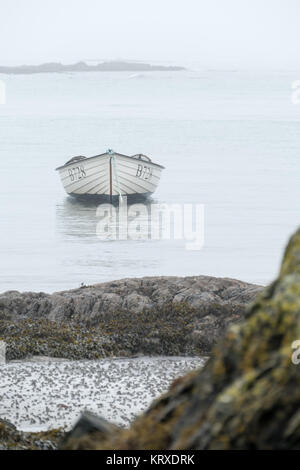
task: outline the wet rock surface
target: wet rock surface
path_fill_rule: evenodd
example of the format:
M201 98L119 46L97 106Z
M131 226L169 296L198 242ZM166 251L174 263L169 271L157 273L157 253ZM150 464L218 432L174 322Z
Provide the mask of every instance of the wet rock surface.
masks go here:
M190 355L207 354L229 324L238 322L243 318L247 305L261 291L262 287L231 279L200 276L183 278L175 277L159 277L136 279L126 279L52 294L10 291L0 295L0 340L7 341L7 359L16 359L38 354L75 359L93 359L110 356L132 356L137 354L172 355Z
M133 423L129 430L118 429L113 433L86 438L84 442L84 448L97 449L300 449L300 365L292 362L292 344L300 338L300 229L292 238L287 248L278 279L263 291L247 310L246 317L241 323L230 326L223 337L213 349L211 357L203 369L191 372L186 376L175 381L168 392L152 404L148 410ZM65 444L65 448L73 449L82 448L82 437Z

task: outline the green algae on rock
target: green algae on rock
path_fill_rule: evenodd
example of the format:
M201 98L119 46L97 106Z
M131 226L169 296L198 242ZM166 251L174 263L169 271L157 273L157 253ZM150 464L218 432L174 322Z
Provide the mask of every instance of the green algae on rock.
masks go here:
M104 338L98 330L81 325L70 323L55 322L44 319L35 319L29 318L15 322L7 320L0 320L0 340L6 341L6 356L7 360L12 360L23 359L32 356L45 356L75 360L86 359L98 359L116 354L116 350L108 338Z
M174 304L169 303L139 312L133 311L117 311L93 320L84 324L73 321L52 321L42 318L22 317L18 321L6 320L0 320L0 340L7 342L7 359L12 360L41 355L69 359L97 359L110 356L125 357L132 357L138 355L165 355L169 356L186 355L192 356L207 355L216 341L225 330L228 325L239 321L245 310L245 305L221 305L215 304L204 307L200 312L186 303L182 302Z
M294 365L291 359L293 342L300 339L300 229L292 238L286 250L279 278L260 294L255 302L248 308L245 320L241 323L229 327L225 335L213 349L211 357L204 368L176 381L167 394L156 400L148 410L133 423L129 430L117 430L114 434L95 438L85 439L85 448L96 449L284 449L300 449L300 365ZM71 443L73 449L80 448L80 440Z

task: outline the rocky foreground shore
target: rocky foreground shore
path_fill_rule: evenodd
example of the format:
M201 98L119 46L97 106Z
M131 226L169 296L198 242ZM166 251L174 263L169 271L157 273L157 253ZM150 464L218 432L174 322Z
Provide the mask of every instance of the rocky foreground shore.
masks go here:
M44 315L50 321L64 321L68 318L86 324L102 325L111 317L126 322L125 309L120 317L117 309L105 308L105 299L132 299L132 289L135 285L134 299L140 306L147 301L153 303L148 310L143 308L136 310L135 322L141 315L142 322L147 321L147 312L152 312L151 321L155 320L154 311L160 316L165 310L164 323L168 317L172 335L167 338L171 343L178 335L172 320L178 304L180 313L176 318L182 326L190 324L189 338L193 337L194 331L201 331L202 320L207 317L218 325L218 318L224 323L217 330L220 337L212 349L210 358L203 368L191 372L173 383L168 392L153 402L147 410L133 422L129 429L123 429L112 425L100 417L85 414L69 434L62 434L59 430L44 434L20 434L8 423L0 422L0 436L2 448L34 448L89 449L129 450L138 449L300 449L300 347L300 228L288 243L278 279L264 290L235 281L201 277L182 280L177 278L163 278L158 282L151 279L123 281L53 295L6 293L1 297L1 309L3 321L23 320L29 317L39 319ZM244 311L246 305L256 294L256 299ZM126 335L133 326L129 322L130 328L122 331ZM111 322L112 338L116 338ZM182 310L182 304L186 310L186 316ZM162 292L158 297L154 292ZM134 330L133 338L138 333ZM86 307L89 298L91 303ZM226 331L221 334L226 325Z
M116 429L100 421L94 423L90 420L89 433L87 426L80 428L80 423L67 438L62 446L67 449L245 449L300 449L300 264L300 228L288 244L278 279L263 291L252 305L247 308L246 318L239 324L231 325L213 349L211 357L202 370L197 370L174 382L168 393L154 402L147 411L134 422L128 430ZM84 416L83 423L88 419ZM298 346L298 353L294 351Z
M230 326L212 349L211 357L203 368L192 372L174 382L168 392L152 403L148 410L135 420L129 429L121 429L101 419L86 414L69 434L62 436L56 430L52 439L47 435L19 435L21 447L31 446L38 448L51 445L65 449L126 449L300 449L300 347L300 228L288 244L278 279L260 293L252 304L247 307L245 318ZM14 431L8 423L0 423L0 438L4 447L14 446ZM20 302L15 302L15 310L9 309L6 299L6 315L14 318L19 313L24 298L31 298L33 294L19 295ZM59 304L63 304L67 297L86 295L76 291L58 294ZM214 292L219 296L236 285L234 281L227 280L220 283L226 288ZM7 300L18 294L6 294ZM215 282L205 278L208 285ZM83 316L80 308L76 315ZM48 315L53 311L50 304ZM203 289L199 295L206 295ZM108 289L102 285L102 291ZM250 288L252 293L255 287Z
M201 276L184 278L176 277L151 277L139 279L128 279L83 287L78 289L51 294L27 292L23 293L12 291L0 295L0 340L7 342L7 360L20 359L33 355L43 355L71 359L95 359L114 356L129 357L137 355L207 355L215 343L224 333L228 325L241 321L245 315L246 307L263 288L236 280Z

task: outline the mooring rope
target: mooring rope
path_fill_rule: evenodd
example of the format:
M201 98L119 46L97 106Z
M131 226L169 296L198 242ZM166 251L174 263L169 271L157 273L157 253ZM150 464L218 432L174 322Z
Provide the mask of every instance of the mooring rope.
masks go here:
M113 163L115 178L117 185L117 190L119 194L120 200L123 201L122 193L121 193L119 181L118 176L117 167L117 163L115 153L112 149L108 149L107 152L111 157Z

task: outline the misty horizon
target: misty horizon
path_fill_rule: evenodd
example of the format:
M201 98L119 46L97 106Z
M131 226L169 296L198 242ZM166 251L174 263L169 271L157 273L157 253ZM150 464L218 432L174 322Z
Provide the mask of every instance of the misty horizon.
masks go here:
M265 0L262 5L258 0L225 0L190 0L185 5L179 0L166 0L162 3L156 0L150 3L129 0L125 3L120 0L113 0L109 3L93 0L75 0L71 2L67 0L55 0L47 4L34 0L23 2L19 0L2 0L0 24L0 39L2 46L0 54L0 65L40 64L47 62L58 62L69 64L81 61L107 61L116 60L179 65L184 66L196 64L197 68L238 69L249 69L262 68L295 70L300 68L298 61L300 54L300 32L298 26L300 6L296 0Z
M199 61L193 61L189 62L185 61L150 59L145 58L135 59L117 57L107 58L102 59L80 58L75 58L72 60L51 59L47 60L6 60L0 61L0 67L7 67L40 66L50 64L60 64L66 66L77 65L75 64L84 63L88 65L92 65L113 62L144 64L155 66L163 66L167 67L172 66L181 67L185 70L192 72L202 71L239 72L245 72L249 71L258 72L300 72L300 65L287 67L281 66L262 66L236 66L229 64L204 64Z

